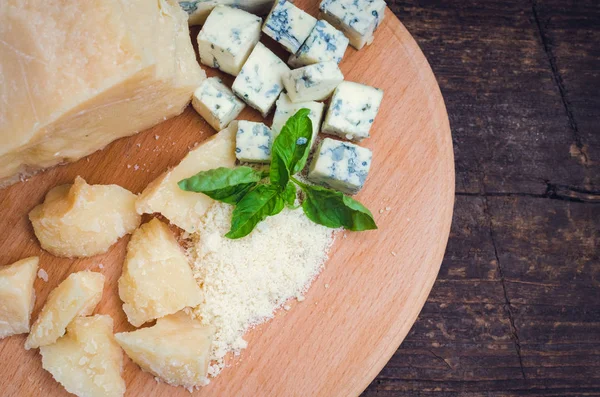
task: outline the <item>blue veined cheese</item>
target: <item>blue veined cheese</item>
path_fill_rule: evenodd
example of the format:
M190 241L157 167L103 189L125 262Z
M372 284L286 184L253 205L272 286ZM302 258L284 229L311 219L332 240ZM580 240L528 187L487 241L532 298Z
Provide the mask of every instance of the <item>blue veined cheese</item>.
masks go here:
M280 93L283 91L282 76L290 71L289 67L269 49L259 42L254 49L234 82L232 87L234 92L248 104L261 112L264 118L268 114Z
M192 98L192 106L215 130L220 131L224 128L241 113L245 106L243 102L235 96L233 92L224 84L220 78L212 77L205 80L195 91Z
M245 162L268 163L271 159L271 150L274 138L273 133L264 123L241 120L238 123L238 128L236 136L236 156L238 160Z
M369 132L371 127L378 112L383 96L383 91L377 88L348 81L344 81L338 85L333 94L323 125L323 131L335 135L351 140L359 141L369 137Z
M259 40L262 19L245 11L225 6L216 6L210 14L198 35L198 47L201 63L219 69L234 76L238 75L244 63L255 45Z
M293 67L298 67L321 62L334 61L339 64L343 57L348 46L349 40L340 30L338 30L325 20L318 20L315 26L307 39L296 53L289 57L288 64Z
M286 0L277 0L273 8L267 18L263 26L262 31L279 43L287 50L292 53L296 53L307 38L318 20Z
M293 70L283 76L283 83L289 97L292 102L319 101L324 100L329 97L338 85L343 81L344 77L336 62L333 61L314 64Z
M319 131L324 111L324 104L320 102L316 102L312 101L293 103L284 92L277 101L276 108L271 129L273 130L274 136L278 135L288 119L298 112L301 109L306 108L310 110L309 117L312 123L312 130L313 128L311 148L315 141L315 138Z
M326 20L339 29L349 38L351 45L357 49L361 49L364 45L368 45L373 41L374 33L383 20L385 13L386 4L384 0L322 0L319 8L320 12L319 17Z
M351 143L334 140L326 137L320 144L314 156L309 168L309 172L307 178L314 183L323 185L340 191L347 194L355 194L362 189L370 169L372 158L372 152L368 149Z
M187 12L189 17L188 22L190 26L204 24L211 11L218 5L226 5L246 11L259 16L268 14L275 0L194 0L186 1L180 0L179 5Z

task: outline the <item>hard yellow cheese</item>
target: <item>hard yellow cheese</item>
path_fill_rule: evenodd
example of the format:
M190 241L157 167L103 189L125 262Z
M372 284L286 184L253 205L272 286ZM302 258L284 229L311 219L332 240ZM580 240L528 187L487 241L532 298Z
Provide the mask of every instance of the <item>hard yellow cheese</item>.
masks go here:
M29 332L29 328L31 312L35 299L35 291L33 285L38 267L39 257L29 257L16 262L11 265L0 267L0 339L12 335L25 333Z

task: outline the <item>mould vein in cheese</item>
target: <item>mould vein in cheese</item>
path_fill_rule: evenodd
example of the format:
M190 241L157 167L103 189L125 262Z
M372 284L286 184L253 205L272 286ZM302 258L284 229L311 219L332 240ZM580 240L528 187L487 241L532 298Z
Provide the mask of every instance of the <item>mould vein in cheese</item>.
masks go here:
M302 45L296 53L289 57L288 64L293 67L298 67L321 62L333 61L339 64L343 57L348 46L349 40L342 32L338 30L325 20L318 20L306 41Z
M291 71L283 77L283 83L291 102L319 101L328 98L337 86L343 81L344 77L336 62L331 61L327 62L314 64L297 69Z
M306 40L317 21L316 19L287 0L277 0L265 21L262 31L270 37L279 43L287 50L294 54Z
M254 122L242 120L238 122L238 128L236 136L236 156L238 160L245 162L268 163L271 159L271 150L274 138L273 133L265 124L258 122Z
M33 285L36 277L39 261L39 257L29 257L16 262L10 265L0 267L0 339L8 336L25 333L29 332L31 312L35 301L35 291Z
M215 130L220 131L239 115L246 105L235 96L233 92L217 77L211 77L204 81L194 93L192 100L192 104L194 108Z
M324 104L320 102L310 101L304 102L292 103L286 94L282 94L278 100L276 110L273 118L272 129L275 137L278 135L288 119L301 109L306 108L310 110L309 117L312 123L313 132L311 146L316 142L316 137L319 132L324 109Z

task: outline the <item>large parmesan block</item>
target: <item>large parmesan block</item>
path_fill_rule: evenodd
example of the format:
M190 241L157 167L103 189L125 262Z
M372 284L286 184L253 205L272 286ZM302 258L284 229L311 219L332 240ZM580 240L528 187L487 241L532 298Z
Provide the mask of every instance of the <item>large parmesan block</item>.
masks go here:
M196 61L187 26L187 15L174 0L145 1L141 0L48 0L42 8L35 0L5 0L0 8L0 102L4 104L0 109L0 186L16 181L19 177L59 163L76 160L101 148L118 138L136 133L182 112L189 102L194 90L206 77Z
M41 347L42 365L68 392L81 397L120 397L124 395L126 388L125 382L121 375L123 364L123 355L120 347L116 342L113 335L113 319L107 315L97 315L90 317L77 317L68 325L66 334L51 345Z
M81 271L71 274L50 293L38 317L32 326L25 344L27 350L51 344L64 335L67 326L75 317L90 315L101 299L105 277L100 273L88 271Z
M16 262L11 265L0 267L0 339L8 336L25 333L29 332L30 317L35 299L35 291L33 285L36 275L39 261L39 257L29 257Z
M214 201L207 196L201 193L190 192L181 190L177 184L181 180L194 175L198 172L220 167L234 167L236 160L235 147L236 149L235 139L238 125L236 121L232 121L229 126L204 142L192 151L173 169L165 173L149 184L137 199L136 206L138 213L159 213L166 217L170 222L190 233L197 230L201 218L209 207Z

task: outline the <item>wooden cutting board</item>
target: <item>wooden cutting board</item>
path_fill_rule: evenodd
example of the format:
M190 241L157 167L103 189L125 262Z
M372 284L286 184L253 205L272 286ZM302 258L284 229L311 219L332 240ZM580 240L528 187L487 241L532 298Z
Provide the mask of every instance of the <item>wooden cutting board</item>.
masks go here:
M373 44L359 51L349 48L340 66L346 79L382 88L385 92L381 109L372 129L372 137L362 143L374 151L372 170L364 189L357 198L373 211L380 230L339 235L325 268L308 293L304 302L291 301L292 310L279 312L273 320L248 333L249 347L209 385L193 395L202 396L357 396L381 370L400 344L417 318L437 275L449 236L454 196L454 172L452 142L445 106L433 73L419 47L389 8ZM38 255L49 276L48 283L37 278L35 285L37 296L33 317L37 316L49 292L71 272L87 269L102 272L107 278L103 299L95 312L111 315L115 321L115 333L134 329L126 321L117 292L117 280L120 274L128 237L123 238L104 255L76 260L56 258L41 250L27 219L28 212L43 199L49 189L59 184L71 183L78 174L93 184L118 184L137 193L168 167L176 165L192 146L216 133L189 107L182 115L134 136L117 141L102 150L73 164L53 168L26 181L0 191L0 264L7 264L27 256ZM24 351L25 335L0 340L0 394L5 396L69 395L42 367L38 351ZM188 391L158 383L126 357L124 372L128 396L188 396ZM317 14L318 3L313 0L297 0L298 5L313 15ZM261 120L257 112L246 109L241 119ZM284 57L284 52L266 38L264 42ZM231 76L222 76L227 83L233 82ZM218 74L208 69L208 75Z

